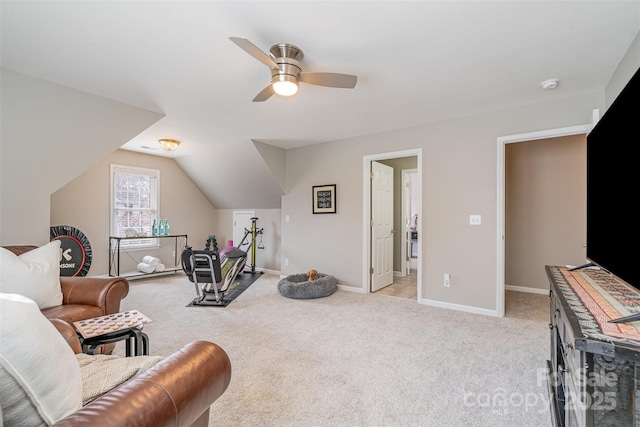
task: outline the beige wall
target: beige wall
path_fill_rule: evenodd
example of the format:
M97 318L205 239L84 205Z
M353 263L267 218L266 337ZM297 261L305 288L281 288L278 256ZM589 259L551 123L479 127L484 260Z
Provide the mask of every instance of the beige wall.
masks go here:
M367 277L362 277L364 244L363 227L363 156L418 148L422 148L422 192L421 245L423 266L422 299L453 307L469 307L488 314L497 313L496 301L497 281L497 138L506 136L591 123L593 108L605 112L605 92L595 91L570 95L559 99L404 129L287 150L287 194L283 197L282 214L291 216L291 223L282 223L282 258L290 258L289 266L282 265L282 274L304 271L311 266L334 275L341 285L365 291ZM613 99L640 66L640 34L633 42L606 90L607 100ZM311 215L311 186L336 182L338 214L334 215ZM482 226L469 226L469 214L482 214ZM451 288L444 288L441 281L444 273L451 274Z
M602 108L605 99L601 92L591 92L547 102L400 130L305 147L287 151L287 195L283 197L282 215L290 215L291 221L282 225L282 257L290 258L290 266L282 266L283 274L305 271L313 267L336 276L341 285L363 289L363 254L365 237L363 233L363 156L419 148L423 150L422 214L421 228L424 238L420 240L424 265L422 293L424 299L452 305L473 307L491 313L496 311L497 265L497 137L547 129L552 129L590 123L592 108ZM336 182L338 211L336 215L311 215L311 186ZM469 226L469 214L482 214L482 226ZM451 274L451 288L444 288L441 281L444 273ZM303 159L316 159L311 163Z
M50 194L91 167L163 116L163 115L2 69L0 73L1 96L0 175L0 245L23 244L40 245L49 242Z
M586 241L586 134L507 144L505 150L505 279L507 285L549 290L549 283L544 269L544 265L580 265L586 262L586 251L582 246Z
M555 100L409 128L310 146L286 151L286 194L282 199L281 215L290 215L290 223L281 223L280 264L283 275L314 268L335 275L341 285L363 290L363 282L363 156L422 147L422 207L421 230L424 235L420 242L424 265L422 293L424 299L454 306L471 307L491 313L496 311L497 203L497 137L590 123L593 108L605 109L605 92L597 91L570 95ZM98 163L134 134L138 133L160 116L146 111L146 118L137 120L145 111L122 105L104 116L93 109L101 105L110 110L111 101L33 79L26 84L8 84L2 70L2 179L1 244L27 243L40 244L47 242L51 222L72 222L88 235L94 247L106 252L105 238L109 227L93 231L84 225L85 218L59 217L49 209L51 194L71 180ZM337 183L337 215L312 215L311 210L311 186L329 183ZM618 88L631 77L630 70L638 68L638 41L637 37L606 91L607 100L616 97ZM187 232L193 245L202 242L217 223L212 212L211 224L203 219L202 230ZM197 196L190 208L177 202L164 216L186 218L189 210L200 205ZM94 275L106 270L107 256L96 253ZM468 214L482 214L482 226L468 226ZM442 273L451 273L451 288L442 287ZM171 219L174 231L178 232L182 224ZM283 258L289 258L290 266L283 266Z
M203 248L207 237L215 232L216 211L173 159L121 150L117 150L105 158L99 163L51 195L51 210L50 221L51 225L69 225L77 228L86 235L91 244L94 258L88 275L101 275L108 274L110 210L110 164L114 164L156 169L160 170L160 217L169 219L172 234L188 234L188 244L195 248ZM135 271L137 263L147 254L160 258L165 265L173 265L174 239L159 239L163 248L156 250L132 251L121 254L121 273ZM177 249L181 252L183 243L182 238Z

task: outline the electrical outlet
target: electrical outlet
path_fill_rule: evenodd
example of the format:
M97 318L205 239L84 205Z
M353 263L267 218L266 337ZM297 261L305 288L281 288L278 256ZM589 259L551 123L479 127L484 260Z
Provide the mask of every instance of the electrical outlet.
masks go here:
M289 266L289 259L287 258L286 257L284 261L285 265L285 266Z
M450 275L445 273L444 276L444 287L450 288Z
M470 215L470 222L469 220L470 225L481 225L481 215Z

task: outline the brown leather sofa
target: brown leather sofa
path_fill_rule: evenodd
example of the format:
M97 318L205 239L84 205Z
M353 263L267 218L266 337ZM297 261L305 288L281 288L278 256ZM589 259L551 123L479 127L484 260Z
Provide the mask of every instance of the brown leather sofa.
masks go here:
M227 389L231 378L231 364L226 352L214 343L203 341L195 341L185 346L149 369L125 382L53 425L55 427L83 427L90 426L113 427L146 426L161 427L168 426L208 427L210 407ZM55 319L52 322L69 343L76 354L82 350L74 329L68 323Z
M43 309L42 313L49 319L60 319L72 324L77 321L119 312L121 300L129 293L129 283L125 278L119 277L62 277L60 280L63 299L62 305ZM36 248L37 246L27 245L20 246L2 246L18 256ZM99 353L111 352L116 344L107 344L98 349Z

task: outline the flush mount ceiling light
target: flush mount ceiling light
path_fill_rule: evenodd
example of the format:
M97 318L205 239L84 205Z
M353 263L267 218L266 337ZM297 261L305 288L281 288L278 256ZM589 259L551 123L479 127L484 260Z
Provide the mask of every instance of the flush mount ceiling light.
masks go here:
M291 96L296 94L298 90L298 80L295 76L289 75L275 74L277 75L272 76L272 84L274 92L282 96Z
M180 145L180 141L173 139L159 139L158 141L161 145L162 147L168 151L170 151L174 150Z
M557 79L550 79L543 81L541 84L542 88L546 90L551 90L556 88L559 82L559 80Z

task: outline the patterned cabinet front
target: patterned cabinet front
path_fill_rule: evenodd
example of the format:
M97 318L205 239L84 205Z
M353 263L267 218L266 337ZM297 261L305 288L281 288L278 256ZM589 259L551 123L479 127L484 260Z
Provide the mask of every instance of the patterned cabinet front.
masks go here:
M565 268L548 266L546 270L551 284L550 319L551 344L549 386L554 425L563 426L640 426L640 369L640 322L614 324L610 320L640 312L640 292L603 271L597 270L570 271Z

